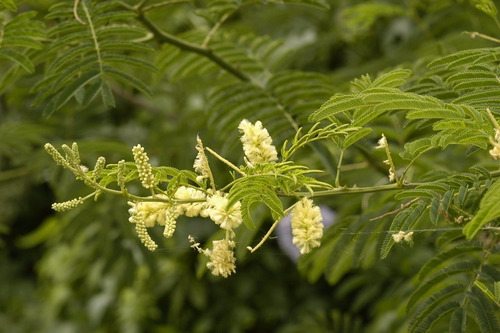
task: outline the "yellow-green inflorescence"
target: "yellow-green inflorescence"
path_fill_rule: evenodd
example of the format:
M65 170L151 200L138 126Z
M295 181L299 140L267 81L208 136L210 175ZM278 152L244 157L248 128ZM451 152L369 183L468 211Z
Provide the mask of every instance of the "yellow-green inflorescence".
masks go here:
M45 149L48 153L53 158L56 163L56 164L60 165L64 167L69 167L69 165L65 158L64 158L54 146L49 143L46 143L44 147Z
M242 222L241 203L237 201L232 207L228 208L229 201L225 194L217 192L207 197L206 206L200 211L200 215L207 216L218 225L222 229L226 230L226 237L220 240L214 240L212 243L212 249L203 249L198 245L190 235L189 240L193 243L192 247L198 250L202 254L206 256L209 260L206 267L211 270L212 274L217 276L219 275L226 278L233 273L235 273L235 265L236 259L234 253L234 249L236 244L233 238L235 234L233 229L239 226Z
M152 172L152 167L149 162L149 158L144 149L141 145L135 145L132 150L133 156L139 175L139 177L144 188L149 189L153 189L156 183L154 176Z
M65 202L57 203L53 203L52 205L52 209L58 212L62 212L67 211L76 207L82 204L83 204L84 200L80 197Z
M136 224L135 228L140 240L150 251L154 251L156 250L158 246L152 239L148 233L147 230L145 223L142 221L137 221Z
M164 227L163 236L169 239L174 234L179 216L194 217L198 216L209 218L225 232L225 238L211 241L211 248L204 249L191 237L192 246L208 258L207 267L214 275L227 277L236 271L234 230L242 224L241 202L235 202L229 207L230 200L227 193L217 190L205 151L205 149L214 154L209 148L204 148L201 140L198 136L196 148L198 152L193 167L198 175L196 179L197 185L187 184L178 187L173 195L167 195L159 189L147 154L141 145L134 146L132 151L139 178L143 187L152 191L149 197L140 197L129 194L125 186L127 179L127 166L124 160L118 162L116 172L116 182L121 191L109 190L109 192L119 192L129 199L129 221L134 224L139 238L146 248L152 251L156 250L158 246L148 233L148 229L158 225ZM310 199L302 199L292 211L292 226L295 244L299 247L302 253L307 253L313 248L319 246L323 231L322 218L318 207L314 206ZM252 167L257 164L277 162L278 158L276 149L269 134L260 121L253 124L244 119L239 126L247 166ZM96 193L107 192L97 182L106 165L105 157L99 157L91 174L81 168L78 147L75 143L70 147L63 144L64 158L52 145L48 144L44 147L57 163L73 171L77 177L81 177L87 184L96 188ZM61 203L54 203L52 207L58 211L66 211L83 203L85 199L93 197L90 195L85 198L79 198ZM195 187L205 179L209 179L212 188L208 189ZM223 159L221 160L234 169L238 168ZM245 177L246 173L240 172Z

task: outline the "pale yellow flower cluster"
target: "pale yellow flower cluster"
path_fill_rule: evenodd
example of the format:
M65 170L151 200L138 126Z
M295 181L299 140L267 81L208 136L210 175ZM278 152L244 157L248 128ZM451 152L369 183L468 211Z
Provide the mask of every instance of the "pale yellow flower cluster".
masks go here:
M228 209L229 200L225 194L217 192L212 195L207 197L205 209L200 211L200 215L207 216L222 229L226 230L226 235L224 239L212 241L212 249L202 249L199 243L196 243L193 237L188 236L193 248L208 258L207 268L211 270L212 274L217 276L219 275L227 278L231 273L235 273L235 265L236 259L234 253L235 243L233 239L235 234L233 229L239 226L242 222L241 203L237 202Z
M147 201L145 202L131 202L127 203L132 207L128 210L130 215L129 221L132 223L142 223L146 227L153 227L157 224L165 227L163 235L167 238L171 237L175 231L177 218L181 215L192 217L200 215L205 217L209 216L206 212L206 202L185 203L174 205L170 203L153 201ZM194 199L205 200L206 196L203 192L189 187L182 186L177 189L174 198L188 200ZM157 195L156 198L163 199L168 199L167 195Z
M129 210L130 217L129 220L132 223L137 223L138 221L142 221L146 227L152 227L156 224L163 226L166 224L166 212L169 208L170 204L162 202L151 202L127 202L131 207ZM157 198L167 199L168 198L164 195L158 195Z
M239 226L242 222L241 203L237 201L232 207L228 208L229 201L226 195L218 192L208 196L202 191L186 186L181 186L175 191L174 200L191 200L195 202L173 203L154 201L128 202L131 207L129 211L130 215L129 221L136 224L136 230L141 241L149 249L153 251L157 246L147 232L147 228L160 225L165 227L163 234L166 238L172 237L176 228L176 219L181 215L192 217L199 216L208 217L227 232L225 239L213 242L213 249L199 249L199 244L195 247L210 259L207 265L214 275L220 275L226 277L235 271L235 262L234 251L235 243L231 238L235 236L233 229ZM168 199L167 195L158 195L154 198L163 199Z
M237 227L242 223L241 204L240 202L236 202L232 207L228 208L228 203L229 201L227 197L219 193L214 194L214 195L207 198L207 213L211 220L213 221L223 229L227 230L231 230Z
M277 162L278 158L276 149L272 143L272 139L269 134L260 121L258 121L254 124L245 119L240 122L240 123L238 128L243 135L240 139L243 144L243 149L250 166L261 163Z
M494 147L492 148L494 149L489 150L490 155L496 160L500 158L500 131L497 129L495 129L495 141L491 140L490 140Z
M176 207L178 215L184 215L188 217L193 217L198 216L207 217L208 215L206 210L207 206L205 199L206 199L206 195L202 191L189 187L184 186L180 186L174 195L175 199L188 200L197 199L201 201L199 202L187 203L177 204Z
M389 176L389 181L392 182L396 181L395 167L393 165L388 145L387 139L383 133L382 136L378 141L378 145L374 149L381 150L385 150L388 159L383 161L384 163L385 164L389 166L389 173L388 178Z
M236 259L234 253L235 242L227 239L217 240L212 242L213 244L212 250L208 249L204 250L204 254L209 258L209 262L207 264L207 268L211 270L212 274L216 276L220 275L226 278L233 273L235 273L235 265Z
M380 150L385 149L387 145L387 140L384 134L382 134L382 136L378 141L378 146L375 147L375 149Z
M80 197L65 202L57 203L53 203L52 205L52 209L58 212L60 212L67 211L80 205L84 202L82 198Z
M147 229L143 221L138 221L135 226L136 231L142 243L151 251L155 251L158 246L152 239L149 234L148 235Z
M211 171L210 170L208 160L204 151L203 143L202 142L198 135L197 138L197 142L196 149L198 153L195 159L193 166L194 169L199 175L196 180L201 181L206 178L210 178Z
M130 217L129 222L136 224L136 231L141 241L149 250L154 251L157 247L156 243L152 240L147 231L147 227L153 227L157 224L161 226L165 226L164 235L167 239L172 236L176 227L176 220L178 216L177 212L169 203L161 202L127 202L131 207L129 210ZM164 195L159 195L156 197L165 199L168 198Z
M235 265L236 259L234 255L235 242L227 238L227 237L221 240L216 240L212 242L212 249L202 249L200 246L190 234L187 239L192 243L191 247L197 250L201 254L207 256L209 260L207 264L207 268L211 270L212 274L216 276L222 276L226 279L231 274L236 272Z
M399 243L404 240L404 241L408 243L412 243L413 239L412 241L413 232L409 232L399 231L399 232L392 235L392 237L395 243Z
M176 220L178 216L177 212L176 212L174 207L171 207L166 210L165 215L165 226L163 234L164 238L168 238L172 237L175 231L176 227Z
M320 246L324 228L322 215L319 207L314 205L312 199L304 198L296 204L291 213L291 223L293 239L293 243L297 246L302 254L309 253L314 248Z
M155 185L155 181L154 176L152 172L152 167L149 162L149 158L141 145L138 145L133 147L132 151L134 160L136 164L139 175L139 177L144 188L148 189L152 189Z
M44 146L45 149L52 157L56 163L58 165L60 165L69 168L70 166L64 157L60 154L58 150L49 143L46 143Z

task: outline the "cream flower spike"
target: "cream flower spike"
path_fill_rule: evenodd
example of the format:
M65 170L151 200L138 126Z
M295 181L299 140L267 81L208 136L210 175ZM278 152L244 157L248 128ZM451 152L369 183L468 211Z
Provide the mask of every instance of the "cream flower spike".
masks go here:
M132 150L134 160L136 164L140 180L144 188L149 189L153 189L156 184L154 176L152 172L152 167L149 162L149 158L144 149L141 145L135 145Z
M296 204L291 213L291 223L293 238L293 242L299 249L302 255L308 253L314 248L320 246L324 228L322 215L319 207L314 205L312 199L304 198Z
M178 215L184 215L188 217L193 217L198 216L207 217L208 215L206 212L207 205L206 202L194 202L192 203L178 203L176 206ZM202 191L192 188L184 186L180 186L176 191L174 195L175 199L187 200L192 199L206 199L206 195Z
M205 178L210 179L212 178L211 173L210 166L209 168L208 160L204 151L203 143L202 142L198 135L197 138L197 142L196 149L198 152L193 165L194 170L200 175L197 177L197 181L201 181Z
M129 221L132 223L144 222L145 227L153 227L157 224L161 226L164 226L166 222L166 213L170 206L169 204L162 202L127 202L131 207L129 210L130 217ZM158 195L158 198L166 199L167 197L163 195Z
M495 129L495 141L492 139L490 139L491 144L493 145L493 149L489 150L490 155L496 160L500 158L500 131L497 129Z
M245 119L239 123L238 129L243 134L240 139L243 145L243 149L248 161L249 167L259 163L265 163L276 162L278 158L277 152L275 147L272 143L272 139L268 133L267 129L263 128L262 124L259 120L254 124Z

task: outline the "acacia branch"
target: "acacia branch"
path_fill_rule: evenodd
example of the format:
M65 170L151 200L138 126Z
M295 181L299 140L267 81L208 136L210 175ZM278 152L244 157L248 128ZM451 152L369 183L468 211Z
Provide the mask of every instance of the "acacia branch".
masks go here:
M427 184L425 183L409 183L407 184L391 184L374 186L360 187L348 187L346 186L329 190L315 191L313 195L310 194L310 192L296 192L292 195L288 195L283 193L279 193L280 196L298 196L302 197L306 196L313 197L326 196L330 196L348 194L353 194L370 193L384 191L400 190L411 189L417 187L417 186Z
M203 47L193 43L184 40L162 30L152 22L141 12L138 13L138 18L154 35L157 40L162 43L167 43L175 46L183 50L198 54L207 58L218 65L218 66L242 81L250 81L249 77L235 67L218 56L213 51L213 50L207 47Z

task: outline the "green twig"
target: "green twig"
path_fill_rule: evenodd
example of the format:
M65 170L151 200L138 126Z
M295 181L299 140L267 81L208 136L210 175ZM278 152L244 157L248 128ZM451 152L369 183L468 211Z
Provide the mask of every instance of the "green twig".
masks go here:
M341 149L336 172L335 181L335 187L338 188L340 187L340 174L342 161L343 159L344 149Z
M261 240L255 247L252 247L248 246L247 249L252 253L254 252L264 244L264 243L270 236L278 224L281 220L282 219L279 219L275 221L268 231ZM288 212L292 210L298 202L297 202L291 206L284 211L284 215L285 217L288 213Z
M193 2L190 0L168 0L170 1L165 1L158 3L154 3L147 6L142 7L141 11L146 12L152 9L158 8L164 6L180 3Z
M138 18L150 31L154 33L155 37L159 42L173 45L183 50L195 53L205 57L209 59L223 69L237 78L242 81L250 81L249 77L229 63L215 54L210 48L205 47L189 42L163 31L152 22L141 12L138 13Z
M245 173L229 161L221 156L217 153L208 147L206 147L204 148L217 158L224 163L237 172L243 176L247 176L246 173Z
M483 39L491 41L496 43L500 43L500 39L495 38L478 32L465 32L465 34L467 34L473 38L479 37Z
M228 12L220 18L208 33L204 40L203 41L201 46L204 48L208 48L208 44L222 24L226 21L233 12Z
M281 193L278 195L286 197L296 197L297 195L301 197L307 196L310 197L331 196L347 194L352 194L371 193L376 192L398 190L411 189L416 187L420 185L424 185L428 183L417 183L399 184L390 184L377 186L357 187L348 187L346 186L329 190L316 191L312 196L310 192L296 192L292 195Z

